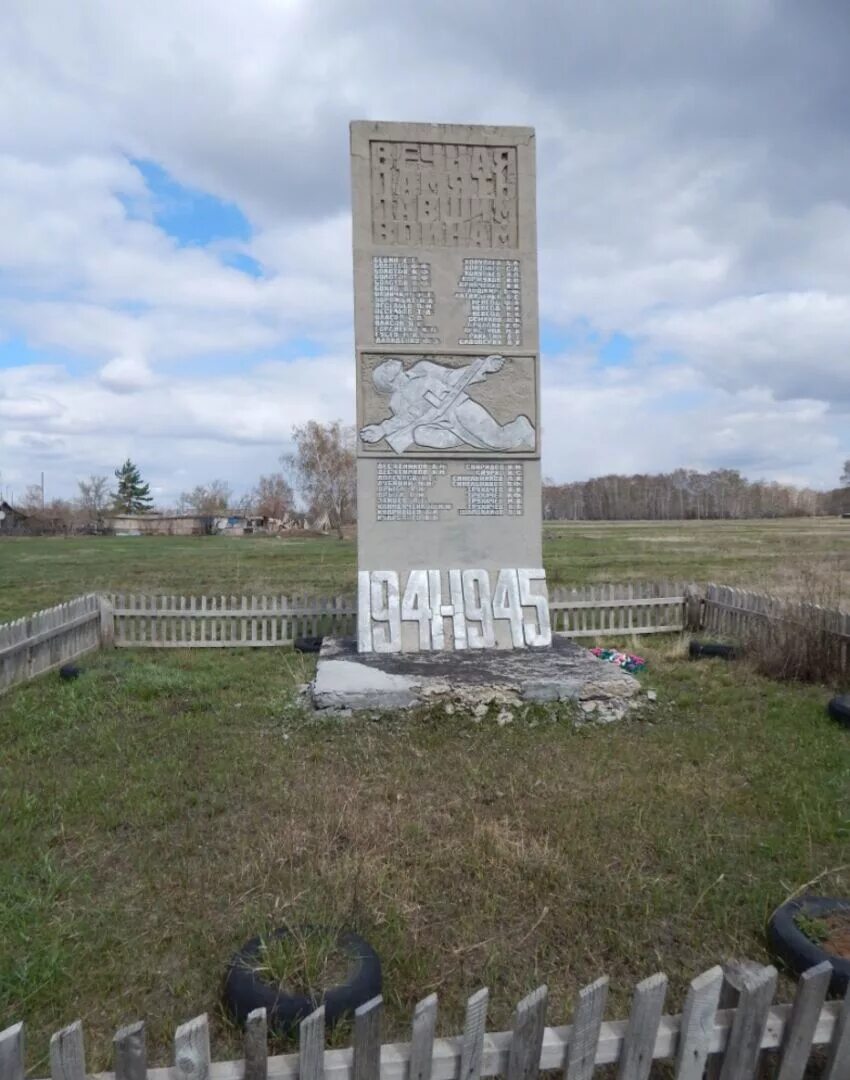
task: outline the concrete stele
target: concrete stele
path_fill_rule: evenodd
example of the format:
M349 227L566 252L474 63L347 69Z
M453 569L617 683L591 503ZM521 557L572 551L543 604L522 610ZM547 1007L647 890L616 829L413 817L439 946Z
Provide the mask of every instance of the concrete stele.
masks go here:
M359 649L368 652L507 648L549 644L551 637L542 552L534 133L532 128L356 122L351 125L357 417L358 559Z

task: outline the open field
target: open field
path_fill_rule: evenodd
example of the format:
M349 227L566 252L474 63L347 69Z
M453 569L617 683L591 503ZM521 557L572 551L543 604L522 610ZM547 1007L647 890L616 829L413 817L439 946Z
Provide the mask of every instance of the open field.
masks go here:
M90 538L0 539L0 622L90 591L155 591L186 594L305 593L328 595L354 590L355 546L354 540L278 538ZM843 574L844 596L850 595L850 522L837 519L787 519L778 521L717 522L579 523L548 524L544 532L544 561L551 584L675 580L748 585L757 589L792 589L802 571L814 568L836 580Z
M206 1009L212 1015L215 1056L238 1056L238 1038L217 1010L220 981L228 955L253 933L291 919L343 918L363 931L384 958L388 1037L404 1037L413 1002L436 989L443 1033L461 1027L464 997L482 984L492 988L492 1024L508 1027L514 1001L542 980L552 989L551 1017L566 1017L576 988L606 971L612 978L611 1016L623 1014L633 981L659 969L671 975L670 1011L676 1011L690 976L731 955L767 960L762 927L769 911L795 887L845 863L850 849L850 739L824 715L824 688L774 685L739 666L683 661L679 642L640 643L651 663L642 680L659 694L642 718L609 726L574 729L567 711L532 709L508 727L436 711L387 721L307 722L294 702L293 688L311 674L311 662L289 651L155 654L143 651L94 654L76 684L48 676L5 695L0 713L0 1028L20 1017L28 1022L34 1073L45 1076L49 1032L79 1016L84 1019L91 1069L106 1067L113 1028L140 1017L148 1018L152 1060L166 1064L175 1024ZM826 890L850 888L847 866L820 881Z

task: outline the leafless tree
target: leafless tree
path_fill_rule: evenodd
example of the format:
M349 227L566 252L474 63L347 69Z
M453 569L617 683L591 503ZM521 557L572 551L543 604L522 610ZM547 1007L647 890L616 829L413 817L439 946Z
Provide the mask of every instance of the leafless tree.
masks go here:
M293 428L294 452L282 457L281 462L290 472L301 495L313 514L326 512L339 538L343 537L343 525L355 518L355 430L337 421L327 424L311 421Z
M111 502L109 490L109 481L107 477L91 474L88 479L78 481L79 494L76 500L76 505L83 523L90 526L98 526Z
M737 470L722 469L704 473L694 470L678 469L669 474L624 476L610 475L574 483L556 484L549 480L544 482L543 495L544 518L555 520L656 520L718 518L730 519L811 515L830 512L828 494L771 482L746 480Z
M179 511L183 513L193 513L205 516L224 513L230 508L232 499L232 491L229 484L221 479L215 479L207 484L199 484L192 490L181 494L178 505Z
M254 512L259 515L279 519L283 518L292 507L294 498L292 486L282 472L278 472L265 475L261 475L250 496L250 502Z

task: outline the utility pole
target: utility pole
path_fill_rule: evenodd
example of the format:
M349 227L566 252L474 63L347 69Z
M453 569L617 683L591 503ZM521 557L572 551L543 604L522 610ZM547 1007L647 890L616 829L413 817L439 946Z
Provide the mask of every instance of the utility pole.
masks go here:
M44 511L45 503L45 494L44 477L44 473L42 470L41 475L41 507Z

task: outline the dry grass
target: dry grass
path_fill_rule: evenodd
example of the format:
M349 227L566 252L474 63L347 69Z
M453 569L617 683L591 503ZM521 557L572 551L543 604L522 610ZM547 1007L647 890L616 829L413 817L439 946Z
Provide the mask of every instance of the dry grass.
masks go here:
M247 938L284 924L322 923L356 928L377 948L384 966L387 1038L406 1038L414 1002L437 990L442 1033L460 1030L466 997L483 984L491 987L491 1025L508 1027L514 1002L541 981L550 984L552 1022L567 1018L576 989L605 972L612 977L611 1015L624 1016L634 982L658 969L671 976L670 1009L679 1007L688 978L730 955L766 960L763 920L795 886L845 862L850 832L850 741L825 715L823 689L778 685L735 665L686 662L675 643L641 641L651 663L641 680L658 691L658 702L640 720L575 730L567 711L537 707L507 727L437 710L406 717L316 722L303 717L293 700L293 686L310 675L310 661L282 652L103 653L92 657L82 678L70 685L48 676L5 695L0 706L0 1028L22 1017L28 1022L33 1071L45 1076L49 1033L80 1015L84 1022L91 1070L107 1067L114 1028L146 1017L152 1062L167 1063L176 1024L205 1010L212 1016L215 1057L239 1056L239 1037L218 1008L221 979L229 957ZM828 883L847 892L847 873Z
M824 564L800 565L795 579L788 586L780 604L773 605L763 618L751 620L743 642L747 658L758 672L772 678L824 682L836 680L847 670L845 659L849 644L835 634L845 628L840 612L849 610L848 593L844 590L841 560L829 560Z

